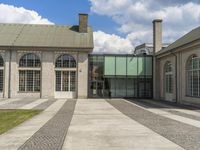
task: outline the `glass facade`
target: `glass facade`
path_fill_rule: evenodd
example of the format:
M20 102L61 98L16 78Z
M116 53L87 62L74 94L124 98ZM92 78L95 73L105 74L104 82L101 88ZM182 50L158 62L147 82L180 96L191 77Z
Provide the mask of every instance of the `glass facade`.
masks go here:
M102 97L108 98L111 97L125 97L146 98L152 98L153 83L152 74L152 56L143 56L121 55L89 55L89 97L101 98Z

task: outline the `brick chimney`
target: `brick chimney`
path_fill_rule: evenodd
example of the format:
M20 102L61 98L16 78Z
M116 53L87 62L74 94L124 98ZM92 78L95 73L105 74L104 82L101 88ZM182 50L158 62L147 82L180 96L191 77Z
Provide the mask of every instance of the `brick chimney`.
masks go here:
M154 54L162 49L162 20L160 19L156 19L154 20L153 21L153 48Z
M88 21L88 14L79 14L79 32L82 33L87 33Z

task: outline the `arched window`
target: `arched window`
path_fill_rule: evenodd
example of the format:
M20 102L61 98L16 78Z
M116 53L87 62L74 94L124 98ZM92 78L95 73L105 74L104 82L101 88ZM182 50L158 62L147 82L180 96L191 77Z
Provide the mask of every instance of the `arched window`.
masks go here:
M28 53L30 54L25 54L25 55L21 57L19 64L20 67L40 67L41 65L40 60L38 56L32 53Z
M189 96L200 97L200 58L195 55L194 55L190 57L187 62L186 73L187 71L187 95Z
M36 54L32 53L29 53L22 56L19 62L19 91L24 92L39 92L40 90L40 75L41 63L39 58Z
M55 86L56 91L71 91L71 92L75 91L76 72L76 63L75 59L72 56L66 54L59 56L56 60L55 64L56 82L56 88Z
M165 75L165 92L168 93L173 93L173 75L172 64L169 62L168 61L165 65L164 69Z
M75 59L71 56L66 54L59 56L56 61L56 65L54 65L58 68L75 68L76 67L76 63Z
M0 92L2 92L3 90L4 81L3 83L4 77L4 61L1 55L0 56Z

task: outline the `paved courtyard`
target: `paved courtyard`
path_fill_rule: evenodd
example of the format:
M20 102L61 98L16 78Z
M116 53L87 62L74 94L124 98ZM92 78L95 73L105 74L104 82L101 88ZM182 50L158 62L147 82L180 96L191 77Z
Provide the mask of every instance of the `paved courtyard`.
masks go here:
M0 136L0 150L33 150L54 150L58 149L69 150L149 150L180 150L184 149L191 150L199 150L200 144L200 109L190 107L173 105L169 103L162 103L157 101L147 100L101 99L81 99L77 100L63 99L2 99L0 102L0 109L42 109L43 111L38 115L16 127L1 135Z

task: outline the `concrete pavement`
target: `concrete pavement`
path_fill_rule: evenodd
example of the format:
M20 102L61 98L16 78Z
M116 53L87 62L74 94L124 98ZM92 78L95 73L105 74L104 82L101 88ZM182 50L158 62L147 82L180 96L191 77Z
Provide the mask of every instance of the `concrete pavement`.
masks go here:
M104 100L78 100L73 117L65 142L63 146L63 150L103 150L101 149L110 150L130 150L134 149L143 150L149 149L150 150L159 150L164 149L168 150L170 149L179 150L184 149L179 146L142 125L124 115L119 111L109 104Z
M111 100L101 99L81 99L77 100L56 99L31 99L11 99L0 101L0 108L6 109L6 107L13 109L44 109L43 112L18 126L1 135L0 136L0 149L7 150L13 150L17 149L24 150L40 150L60 149L67 150L98 150L102 149L109 150L140 150L144 149L151 150L177 150L181 149L192 150L198 150L200 146L199 140L200 136L200 121L199 110L195 110L168 105L167 104L150 100L137 100L129 101L122 99L115 99Z

